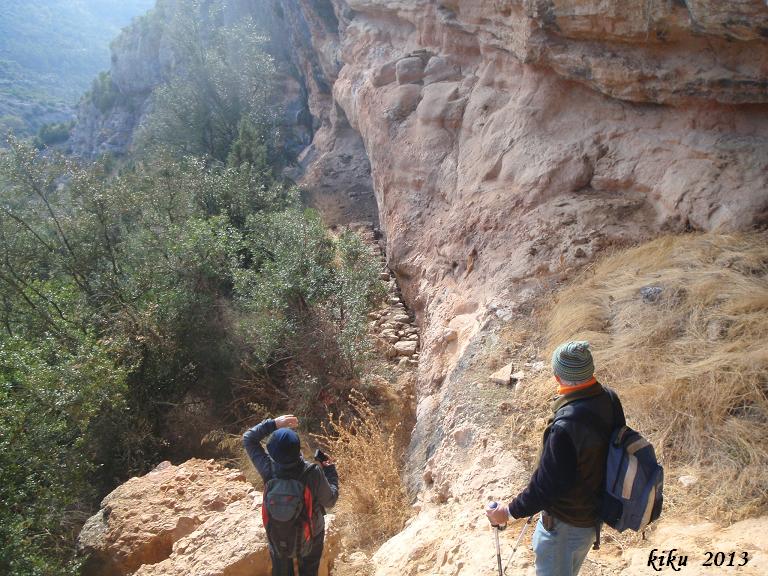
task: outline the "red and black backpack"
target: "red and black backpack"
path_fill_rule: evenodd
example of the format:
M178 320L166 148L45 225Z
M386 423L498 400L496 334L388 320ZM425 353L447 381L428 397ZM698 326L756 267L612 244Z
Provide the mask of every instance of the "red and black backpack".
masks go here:
M312 544L313 510L312 494L306 481L307 475L317 466L313 464L305 469L298 479L280 478L273 478L266 483L262 508L262 517L267 536L275 554L283 558L303 557L310 553Z

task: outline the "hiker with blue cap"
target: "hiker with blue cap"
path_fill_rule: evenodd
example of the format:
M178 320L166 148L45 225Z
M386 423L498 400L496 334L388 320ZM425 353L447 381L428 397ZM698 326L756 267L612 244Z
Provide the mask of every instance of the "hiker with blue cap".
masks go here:
M324 544L324 517L326 509L333 507L338 497L338 475L333 461L318 450L315 457L319 464L310 463L302 457L300 439L295 430L298 426L298 417L289 414L266 420L250 429L243 436L244 448L265 483L262 511L262 516L269 544L273 576L294 576L294 560L298 563L298 576L317 576ZM265 451L260 442L271 434Z
M623 409L615 393L598 382L594 375L594 364L588 341L572 341L560 345L553 354L551 363L559 394L553 405L553 415L544 432L542 449L538 465L528 485L509 504L486 508L486 513L493 526L505 525L511 518L525 518L541 512L533 537L533 547L536 557L535 563L537 576L575 576L579 571L592 543L599 547L600 513L606 470L606 458L612 430L626 424Z

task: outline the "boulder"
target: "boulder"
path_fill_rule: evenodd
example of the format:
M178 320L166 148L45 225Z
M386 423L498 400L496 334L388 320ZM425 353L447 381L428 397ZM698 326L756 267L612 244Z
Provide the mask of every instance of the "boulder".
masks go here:
M381 87L396 81L396 62L389 62L374 70L371 76L371 83L376 87Z
M399 356L410 356L415 353L418 345L418 343L414 341L399 341L394 346Z
M206 574L212 576L270 576L271 570L267 541L261 518L262 495L255 490L240 471L228 469L214 462L193 459L175 467L166 461L147 475L131 479L104 498L99 512L87 521L78 538L78 553L86 559L83 576L181 576ZM333 525L333 516L327 516L325 550L320 574L327 576L338 551L339 534Z
M424 77L425 64L422 58L415 56L403 58L396 63L396 76L398 84L409 84L421 82Z
M102 500L100 510L87 521L78 538L78 553L86 558L84 576L121 575L133 573L142 565L160 562L169 556L175 543L194 531L212 516L223 511L231 504L252 497L253 487L240 476L236 479L227 477L232 471L214 462L194 459L177 467L165 461L145 476L133 478L117 488Z
M513 365L510 363L493 373L489 376L489 380L494 383L502 385L509 385L512 380L512 375Z
M255 507L244 500L233 503L223 512L212 517L191 534L174 544L171 555L165 560L156 564L142 566L133 576L184 576L198 574L221 576L271 576L271 565L267 541L261 518L260 499ZM326 532L323 556L318 576L328 576L333 560L338 553L339 537L332 516L326 516Z
M397 123L403 121L417 109L422 97L422 93L421 86L416 84L403 84L385 96L386 115L389 120Z
M435 56L430 59L424 71L424 76L423 80L425 84L428 84L445 81L455 81L461 79L461 74L459 69L443 57Z
M379 335L379 338L391 344L396 343L399 339L399 335L393 330L390 329L382 331Z

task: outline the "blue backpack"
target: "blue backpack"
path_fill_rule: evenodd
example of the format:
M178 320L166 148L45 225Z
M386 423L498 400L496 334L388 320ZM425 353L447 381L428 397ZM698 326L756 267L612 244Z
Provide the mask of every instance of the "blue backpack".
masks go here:
M663 469L657 460L653 446L640 434L627 426L623 426L612 431L607 457L606 480L600 515L604 522L620 532L629 529L640 532L650 523L659 518L663 503Z
M611 430L600 426L593 420L584 423L595 428L606 439L610 438L606 461L605 485L602 494L599 514L600 520L620 532L629 529L640 532L660 516L663 503L663 469L656 459L654 448L642 435L625 425L622 409L618 398L612 390L605 388L613 404L614 422L622 423ZM599 549L600 541L600 524L597 525L594 549ZM570 420L574 418L568 417L560 417L556 419Z

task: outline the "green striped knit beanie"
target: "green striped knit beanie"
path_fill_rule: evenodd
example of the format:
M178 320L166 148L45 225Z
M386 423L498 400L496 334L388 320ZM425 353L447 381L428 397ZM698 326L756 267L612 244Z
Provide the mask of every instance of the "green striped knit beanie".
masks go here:
M554 374L568 383L575 384L584 382L592 378L594 374L594 365L592 356L589 347L589 342L585 341L570 341L559 346L554 352L552 358L552 365Z

